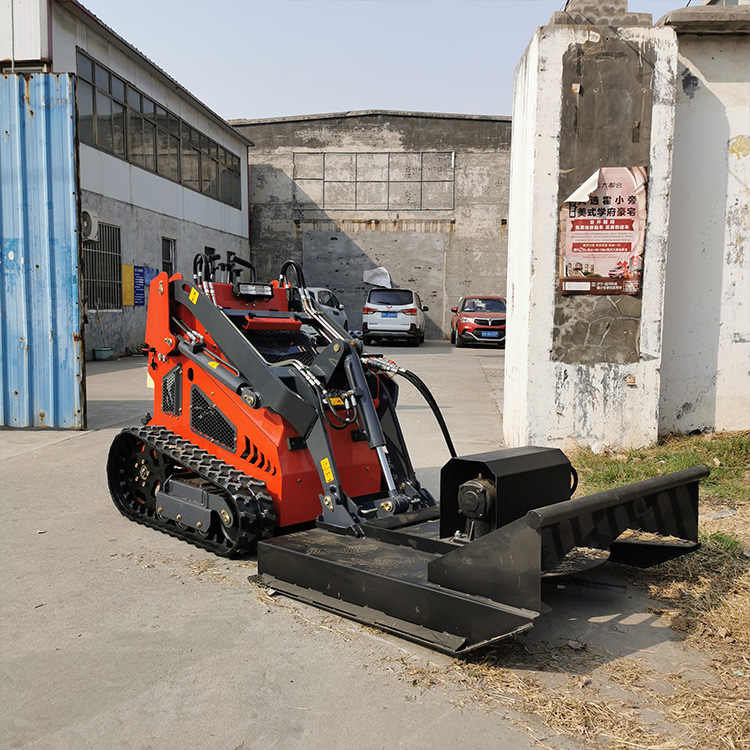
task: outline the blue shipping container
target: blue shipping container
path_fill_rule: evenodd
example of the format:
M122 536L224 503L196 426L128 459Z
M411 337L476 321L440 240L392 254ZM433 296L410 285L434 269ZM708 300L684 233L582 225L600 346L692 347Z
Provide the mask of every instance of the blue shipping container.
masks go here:
M69 74L0 75L0 427L46 427L83 429L86 425L79 271L78 198L74 80Z

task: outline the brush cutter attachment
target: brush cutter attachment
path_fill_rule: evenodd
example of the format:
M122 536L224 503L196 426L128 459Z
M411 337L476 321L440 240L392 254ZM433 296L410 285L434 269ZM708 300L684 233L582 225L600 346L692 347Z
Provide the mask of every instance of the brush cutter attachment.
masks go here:
M117 509L129 519L223 556L243 555L257 547L260 582L289 595L450 653L460 653L528 629L541 611L541 588L544 577L571 574L609 559L633 565L651 565L697 548L697 482L709 470L701 467L574 500L576 473L561 451L534 446L458 458L439 408L422 379L392 362L364 352L362 344L325 315L306 288L302 268L291 260L283 265L278 280L258 283L253 266L230 253L223 264L215 253L196 256L193 282L162 273L151 283L146 333L149 355L148 372L154 384L154 408L141 427L124 429L112 443L107 468L110 491ZM452 457L441 471L441 509L415 473L397 415L398 377L410 382L430 406ZM314 528L276 536L304 524Z
M697 549L698 482L709 470L701 466L578 499L570 499L576 473L560 450L529 447L451 459L441 471L441 513L431 510L363 525L364 538L352 539L315 530L259 544L259 579L263 584L306 602L401 635L449 653L457 654L527 630L541 611L542 582L547 577L576 574L608 560L639 566L653 565Z

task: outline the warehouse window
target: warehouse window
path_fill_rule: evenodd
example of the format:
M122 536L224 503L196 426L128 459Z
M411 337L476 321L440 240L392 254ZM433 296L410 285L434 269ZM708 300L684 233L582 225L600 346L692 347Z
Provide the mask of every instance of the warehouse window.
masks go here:
M77 54L77 95L80 141L118 157L171 181L237 208L241 205L241 159L194 128L108 69L79 50Z
M353 153L333 152L323 153L293 153L294 205L303 208L321 208L327 210L452 210L454 206L455 153L451 152L369 152Z
M84 258L84 292L88 310L109 311L122 309L122 280L120 227L99 222L99 241L86 240L83 242Z
M173 276L174 270L176 240L164 237L162 239L162 271L166 272L169 277Z

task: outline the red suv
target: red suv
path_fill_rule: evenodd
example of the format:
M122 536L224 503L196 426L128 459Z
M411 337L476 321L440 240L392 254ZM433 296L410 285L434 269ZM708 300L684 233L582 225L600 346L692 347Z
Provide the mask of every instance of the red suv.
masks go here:
M450 308L452 312L450 340L456 347L461 347L468 343L494 343L504 347L506 330L506 303L504 297L494 296L467 296L461 298L457 307Z

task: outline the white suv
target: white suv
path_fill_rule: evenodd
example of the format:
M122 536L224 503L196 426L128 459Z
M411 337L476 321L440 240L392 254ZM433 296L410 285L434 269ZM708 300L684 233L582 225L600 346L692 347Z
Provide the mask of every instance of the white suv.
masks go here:
M409 289L398 289L376 288L369 292L363 311L362 333L365 345L370 345L375 338L407 339L413 346L417 346L424 341L425 321L424 314L429 308L423 305L417 292Z

